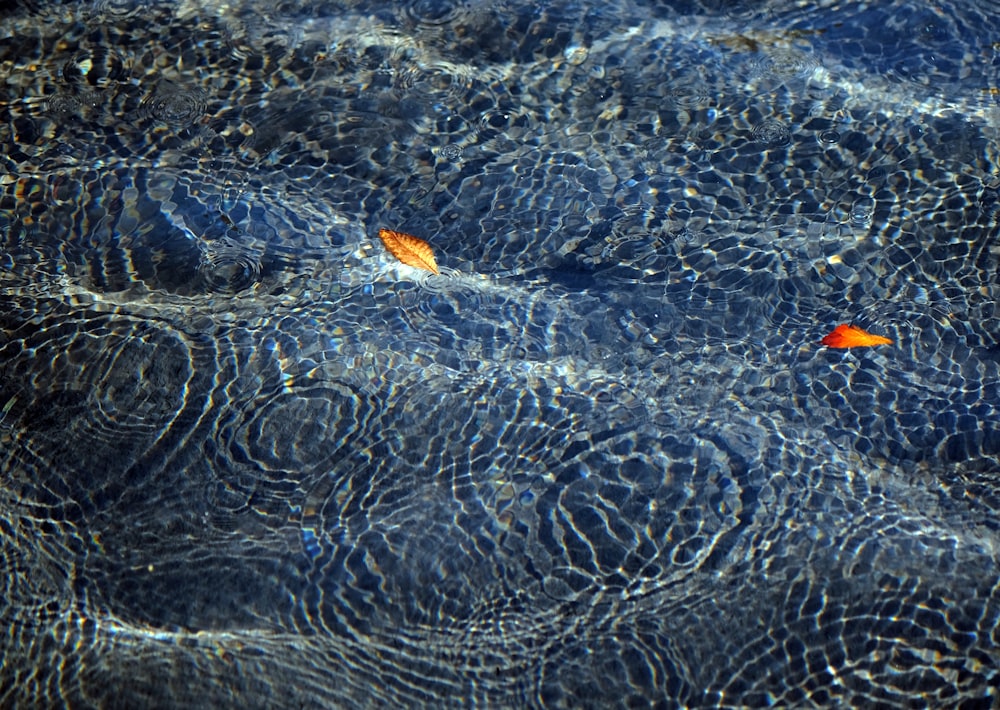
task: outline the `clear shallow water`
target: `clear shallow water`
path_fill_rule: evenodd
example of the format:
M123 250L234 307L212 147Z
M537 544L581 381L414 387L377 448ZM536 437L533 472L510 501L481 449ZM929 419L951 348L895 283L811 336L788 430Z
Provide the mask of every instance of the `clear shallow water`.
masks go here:
M0 523L5 704L124 707L501 706L991 705L997 682L997 366L998 41L988 8L980 3L640 3L615 5L496 3L137 4L114 1L33 6L3 16L2 240ZM380 227L410 231L434 246L440 277L397 264L376 239ZM818 341L846 321L894 339L893 346L839 352Z

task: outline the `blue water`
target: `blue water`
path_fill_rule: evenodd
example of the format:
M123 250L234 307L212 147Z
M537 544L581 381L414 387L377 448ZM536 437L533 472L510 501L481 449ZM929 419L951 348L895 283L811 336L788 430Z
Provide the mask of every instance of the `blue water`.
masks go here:
M992 707L998 687L1000 376L997 303L1000 125L1000 27L988 2L452 2L95 2L25 3L0 13L0 237L0 654L0 707ZM411 234L430 245L440 274L402 263L378 238L382 228ZM837 350L820 341L842 323L891 339L890 344Z

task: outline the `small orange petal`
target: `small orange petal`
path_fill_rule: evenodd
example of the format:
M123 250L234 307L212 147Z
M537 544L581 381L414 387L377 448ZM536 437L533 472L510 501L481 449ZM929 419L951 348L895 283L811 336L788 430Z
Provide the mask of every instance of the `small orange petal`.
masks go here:
M841 348L862 347L892 344L892 340L882 336L872 334L854 325L841 324L819 342L831 348Z
M412 235L382 228L378 235L388 251L402 263L429 271L435 274L440 274L432 248L426 241Z

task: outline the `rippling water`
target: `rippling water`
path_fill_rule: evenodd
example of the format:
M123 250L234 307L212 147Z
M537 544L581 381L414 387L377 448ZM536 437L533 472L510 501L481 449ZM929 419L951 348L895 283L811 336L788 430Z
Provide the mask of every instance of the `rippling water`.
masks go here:
M428 0L352 2L30 1L0 14L0 630L0 707L836 707L993 707L1000 684L1000 315L996 307L1000 258L1000 25L986 0L767 2L702 0L616 3ZM377 238L381 228L413 234L433 248L440 275L398 262ZM839 350L819 341L845 322L893 340L891 345Z

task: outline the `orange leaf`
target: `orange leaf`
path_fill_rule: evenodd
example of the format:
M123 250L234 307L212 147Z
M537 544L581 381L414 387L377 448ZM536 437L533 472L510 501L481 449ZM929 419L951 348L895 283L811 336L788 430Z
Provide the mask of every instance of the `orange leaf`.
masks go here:
M378 235L388 251L402 263L429 271L435 274L440 274L432 248L426 241L412 235L381 228Z
M822 344L832 348L846 348L883 345L894 343L891 339L881 336L872 334L854 325L841 324L821 340Z

